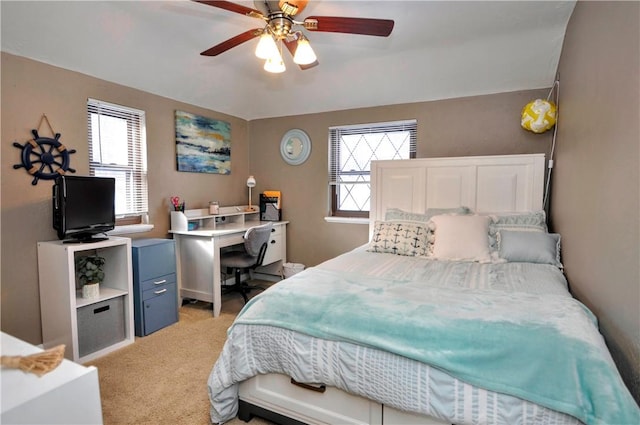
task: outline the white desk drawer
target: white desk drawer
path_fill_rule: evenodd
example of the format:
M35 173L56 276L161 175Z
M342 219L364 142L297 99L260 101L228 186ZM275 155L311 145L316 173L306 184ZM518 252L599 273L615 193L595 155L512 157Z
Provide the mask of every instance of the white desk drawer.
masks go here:
M272 236L278 235L282 235L284 226L280 225L274 225L272 229Z
M284 259L284 255L283 250L284 247L283 236L281 232L275 232L271 235L265 256L262 264L267 265L275 262Z

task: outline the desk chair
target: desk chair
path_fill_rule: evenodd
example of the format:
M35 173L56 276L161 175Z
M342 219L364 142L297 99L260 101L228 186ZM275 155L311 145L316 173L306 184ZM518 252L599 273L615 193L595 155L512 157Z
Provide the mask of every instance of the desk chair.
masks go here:
M240 292L243 297L245 303L249 300L247 295L252 289L259 290L265 289L257 286L250 286L245 282L241 282L241 275L243 271L249 271L261 266L267 249L270 236L272 231L273 223L269 222L266 224L252 227L247 230L244 236L244 250L240 251L232 251L221 254L220 264L227 269L227 273L234 269L235 279L235 283L226 290Z

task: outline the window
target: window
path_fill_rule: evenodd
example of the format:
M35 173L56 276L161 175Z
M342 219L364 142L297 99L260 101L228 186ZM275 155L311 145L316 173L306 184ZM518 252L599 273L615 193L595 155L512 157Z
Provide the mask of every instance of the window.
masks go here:
M368 217L370 206L370 165L372 160L386 160L415 158L416 151L417 129L416 120L334 127L329 128L329 163L331 202L331 215L342 217Z
M95 176L116 178L116 188L115 211L118 225L140 223L143 215L147 214L148 210L146 147L145 120L145 112L92 99L88 99L87 107L88 133L90 168L90 175Z

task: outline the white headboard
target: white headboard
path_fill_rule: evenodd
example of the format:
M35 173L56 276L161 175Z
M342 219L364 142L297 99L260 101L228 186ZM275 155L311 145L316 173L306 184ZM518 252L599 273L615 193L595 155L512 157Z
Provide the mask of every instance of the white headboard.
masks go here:
M520 212L541 210L543 205L545 154L460 157L373 161L371 165L370 229L372 231L375 220L384 220L386 209L391 208L399 208L408 212L424 213L427 208L446 208L466 206L479 213Z

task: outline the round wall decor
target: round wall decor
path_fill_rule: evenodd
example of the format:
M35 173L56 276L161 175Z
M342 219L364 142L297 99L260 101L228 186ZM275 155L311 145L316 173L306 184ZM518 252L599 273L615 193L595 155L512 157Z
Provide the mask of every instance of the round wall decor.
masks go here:
M281 141L280 149L283 160L291 165L299 165L305 162L309 157L311 150L311 141L308 135L302 129L291 129L285 133Z
M23 145L16 142L12 143L14 147L21 149L21 163L13 165L13 169L25 168L29 174L33 176L32 185L36 185L39 179L52 180L68 171L74 173L76 170L70 167L70 155L77 152L75 149L68 149L59 140L61 133L55 133L54 138L42 137L37 133L44 119L53 134L53 130L45 114L43 115L37 129L32 130L33 139L29 140Z

